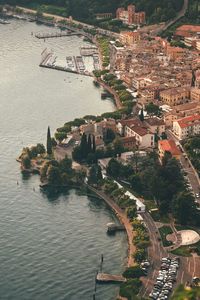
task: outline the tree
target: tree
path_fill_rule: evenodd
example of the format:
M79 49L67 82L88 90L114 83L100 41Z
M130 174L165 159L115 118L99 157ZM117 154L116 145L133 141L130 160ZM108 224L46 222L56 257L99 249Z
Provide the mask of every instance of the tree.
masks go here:
M27 156L29 155L24 155L21 160L22 165L25 169L29 169L31 166L31 161L29 157Z
M49 184L52 185L61 185L61 174L59 168L54 166L50 165L47 170L47 179Z
M128 278L139 278L144 275L144 273L142 269L141 269L139 265L135 265L137 266L130 267L125 270L123 274L123 277Z
M76 161L80 162L82 159L82 154L81 147L80 146L76 146L73 150L72 154L72 158Z
M37 155L38 154L44 154L46 152L45 148L43 144L38 143L36 146Z
M71 173L72 169L72 161L71 159L67 157L67 154L64 159L59 162L60 170L62 172Z
M161 110L158 105L156 105L151 102L152 103L147 104L145 108L146 112L147 110L148 115L153 116L153 115L158 116L161 114Z
M55 139L60 142L58 143L61 143L67 136L66 132L56 132L55 135Z
M95 137L93 134L92 139L92 150L94 154L96 151L96 144Z
M104 136L104 142L107 144L111 143L115 138L115 134L113 130L110 128L108 128L107 127L106 132Z
M94 165L90 168L89 172L88 181L89 184L96 184L98 183L97 176L97 170L96 165Z
M117 140L116 138L113 144L114 145L114 149L115 155L122 155L120 154L124 152L124 148L120 139L117 138Z
M120 174L120 164L116 159L112 158L109 162L107 168L106 167L107 174L111 176L111 177L118 178Z
M51 138L52 147L56 147L57 145L57 143L54 137Z
M143 261L146 257L146 253L144 249L138 249L133 255L136 262L138 262L138 263Z
M143 123L144 120L144 114L143 107L140 111L139 118Z
M97 180L98 182L102 180L103 178L101 168L98 164L97 169Z
M91 153L92 151L92 143L91 136L89 133L87 141L87 149L88 153Z
M183 225L187 225L191 221L195 220L195 216L196 206L194 201L194 197L188 192L181 192L175 197L174 202L174 214L177 220L177 222Z
M86 158L88 154L88 150L87 137L85 133L84 132L81 138L80 147L82 159L86 159Z
M51 137L50 128L48 125L47 136L47 154L51 155L52 153L52 146Z

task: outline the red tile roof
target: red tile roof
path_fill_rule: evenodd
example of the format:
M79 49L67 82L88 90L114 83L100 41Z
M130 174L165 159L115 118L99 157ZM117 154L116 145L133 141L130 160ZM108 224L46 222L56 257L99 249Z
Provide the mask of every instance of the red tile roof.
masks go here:
M181 152L178 148L173 140L160 140L158 141L159 147L160 148L164 151L167 151L171 153L173 155L171 156L176 155L180 155L181 153Z
M195 124L200 124L200 115L198 114L190 116L180 119L177 120L178 123L181 128L187 128L185 127L191 126Z

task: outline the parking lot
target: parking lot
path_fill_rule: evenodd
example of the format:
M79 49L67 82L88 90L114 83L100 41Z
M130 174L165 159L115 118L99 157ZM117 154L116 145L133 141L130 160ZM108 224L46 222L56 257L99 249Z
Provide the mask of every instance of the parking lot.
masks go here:
M161 266L157 277L152 290L149 295L149 298L157 300L167 300L169 297L177 280L177 275L179 267L180 261L179 263L179 258L176 257L172 258L167 257L163 257L161 260Z

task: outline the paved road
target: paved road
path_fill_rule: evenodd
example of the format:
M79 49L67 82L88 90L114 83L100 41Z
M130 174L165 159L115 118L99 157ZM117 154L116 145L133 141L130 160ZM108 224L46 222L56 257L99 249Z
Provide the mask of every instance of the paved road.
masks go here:
M148 249L148 256L151 263L151 269L150 269L147 277L142 277L143 287L140 293L142 297L147 297L152 290L154 284L160 268L161 262L161 258L164 257L168 256L168 255L161 242L158 240L160 236L157 228L152 218L148 212L141 214L148 229L150 238L151 245Z
M151 263L151 268L148 273L148 276L142 278L143 286L139 294L143 297L148 297L149 293L151 292L160 268L161 262L161 258L169 256L171 257L175 256L170 253L168 253L166 249L162 246L162 241L161 243L158 239L160 235L157 228L155 223L152 218L148 212L142 214L145 223L148 228L151 244L148 250L148 256ZM200 277L200 257L195 254L191 257L180 257L180 267L178 271L176 284L177 286L181 283L184 284L188 282L191 282L193 277Z
M162 30L164 31L168 29L169 27L175 23L181 18L184 16L187 10L189 2L189 0L184 0L184 3L182 8L174 19L166 23Z
M197 175L190 162L188 158L186 153L185 152L182 152L181 158L180 161L183 168L188 175L189 181L191 185L194 192L195 193L199 193L200 191L200 187L199 180L197 177ZM178 139L171 131L167 130L167 136L175 141L175 142L180 144ZM182 150L182 151L184 151L183 147ZM199 202L200 204L200 200L199 198Z

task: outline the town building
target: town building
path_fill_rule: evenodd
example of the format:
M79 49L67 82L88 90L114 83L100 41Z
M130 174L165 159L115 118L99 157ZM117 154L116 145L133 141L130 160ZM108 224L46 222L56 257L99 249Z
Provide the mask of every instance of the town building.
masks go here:
M141 38L141 36L139 32L137 31L122 31L120 34L120 41L124 44L130 46L139 42Z
M146 19L145 13L144 11L138 12L136 12L136 9L134 5L130 5L126 8L128 9L126 11L125 8L118 8L116 12L116 18L120 20L125 24L130 25L135 24L137 25L146 23L145 22L145 17Z
M179 140L182 140L195 135L200 134L200 114L196 114L198 115L194 115L179 119L173 122L173 132L175 133Z
M98 13L96 14L95 15L96 19L98 20L105 19L109 19L113 17L113 14L111 13Z
M161 136L165 131L165 124L164 120L157 117L152 117L150 118L145 118L144 124L145 122L145 124L153 134L158 134L156 135Z
M182 104L188 101L189 98L190 100L190 87L177 87L175 88L167 89L163 91L160 92L160 100L161 100L165 103L171 106L173 106L177 105Z
M135 137L136 141L136 145L140 148L144 148L142 149L149 148L154 148L155 145L154 140L154 134L150 132L150 130L145 127L143 127L136 125L132 125L130 126L126 126L125 129L125 136L128 137Z
M163 158L166 152L167 152L171 153L172 157L178 159L180 159L181 155L181 153L180 149L179 149L174 141L175 140L169 140L165 139L167 140L159 140L158 143L158 151L161 162Z
M183 25L179 27L178 27L175 32L175 36L178 36L182 38L189 37L197 36L200 32L200 25Z
M191 96L190 94L191 101L196 101L200 103L200 89L198 88L194 88L196 87L192 88L191 89Z
M132 149L136 148L137 143L136 142L136 138L133 136L129 136L131 137L121 137L120 140L124 148L131 150L134 150Z
M190 102L180 105L174 106L173 109L170 110L164 113L164 121L167 128L172 128L173 124L173 122L177 120L178 119L188 116L196 114L200 114L200 103L198 102Z

